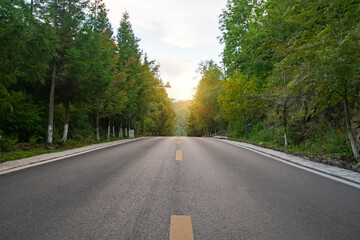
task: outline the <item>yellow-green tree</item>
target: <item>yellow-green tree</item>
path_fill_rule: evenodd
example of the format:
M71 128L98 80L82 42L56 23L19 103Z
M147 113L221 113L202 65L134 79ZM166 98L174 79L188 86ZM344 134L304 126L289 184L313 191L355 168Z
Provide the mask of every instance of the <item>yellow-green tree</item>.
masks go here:
M262 97L262 90L258 83L258 79L254 78L249 78L239 73L235 75L227 79L222 81L222 87L223 91L218 98L220 109L222 115L236 130L237 135L241 134L247 131L248 126L256 119L261 118L264 114L264 109L265 105L264 101Z
M200 63L199 72L201 74L201 78L199 82L193 99L190 106L190 114L188 122L188 135L193 136L198 136L215 134L219 131L223 129L223 120L219 112L218 104L217 100L221 87L220 80L221 82L222 74L220 68L211 60Z

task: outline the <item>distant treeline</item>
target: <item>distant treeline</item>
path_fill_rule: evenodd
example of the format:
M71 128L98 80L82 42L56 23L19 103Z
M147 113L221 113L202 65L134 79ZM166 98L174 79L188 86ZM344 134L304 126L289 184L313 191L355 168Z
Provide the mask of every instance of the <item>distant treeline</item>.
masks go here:
M176 114L176 119L175 117L176 122L175 124L174 135L179 136L187 136L187 125L190 112L189 107L191 103L191 100L183 100L174 103L174 110Z
M269 0L265 1L239 0L229 0L220 17L220 27L222 34L220 41L224 46L223 55L223 70L211 61L200 64L202 78L198 86L194 101L191 106L191 113L188 126L190 135L208 135L217 131L226 130L234 137L272 144L314 153L327 154L340 153L344 155L351 156L360 161L360 45L360 2L353 0L342 1L336 0L319 1L307 0Z
M5 150L17 142L46 142L50 144L54 141L65 141L69 138L80 140L85 137L108 138L116 132L116 136L125 135L125 129L135 129L135 134L162 135L171 135L173 131L175 114L172 107L172 103L162 85L158 72L159 66L154 61L150 61L147 56L138 46L139 40L133 32L128 13L124 13L115 37L107 16L107 10L103 0L55 0L43 1L5 0L0 3L0 149Z

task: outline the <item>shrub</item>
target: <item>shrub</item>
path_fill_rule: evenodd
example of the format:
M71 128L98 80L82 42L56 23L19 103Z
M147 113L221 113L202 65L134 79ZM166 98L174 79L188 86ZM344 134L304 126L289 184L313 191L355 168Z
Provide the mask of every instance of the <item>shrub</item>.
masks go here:
M15 145L18 141L18 139L17 138L5 137L1 137L0 142L0 147L1 151L11 151L15 149Z
M30 97L23 92L18 92L12 91L10 96L9 101L13 107L13 112L0 112L0 124L4 133L8 136L16 136L21 141L28 141L29 136L33 136L34 134L38 134L43 127L42 124L40 114L42 108L38 105L34 104Z

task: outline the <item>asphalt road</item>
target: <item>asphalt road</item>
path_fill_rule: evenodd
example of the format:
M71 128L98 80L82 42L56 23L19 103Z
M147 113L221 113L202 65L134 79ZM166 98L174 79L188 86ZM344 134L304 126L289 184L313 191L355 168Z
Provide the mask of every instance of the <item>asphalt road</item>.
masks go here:
M172 216L189 216L191 229L195 239L360 239L360 190L352 187L285 164L244 149L210 139L198 138L160 137L146 139L96 151L54 162L6 174L0 176L0 239L169 239ZM178 231L185 231L187 226L179 220Z

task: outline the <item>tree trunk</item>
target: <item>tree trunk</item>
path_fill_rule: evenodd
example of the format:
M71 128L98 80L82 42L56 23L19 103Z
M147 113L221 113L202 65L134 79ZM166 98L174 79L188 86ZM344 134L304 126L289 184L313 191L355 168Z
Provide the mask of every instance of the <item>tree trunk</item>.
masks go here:
M128 134L126 126L125 129L125 137L128 137Z
M283 112L283 116L284 132L284 144L286 148L288 147L287 134L287 100L285 99Z
M144 137L144 117L142 117L141 128L141 133Z
M123 132L122 125L122 121L120 124L119 134L119 138L123 138Z
M66 142L67 140L68 132L69 122L70 106L70 105L67 101L65 104L64 102L65 112L65 120L64 129L62 141Z
M357 149L356 145L356 141L352 132L352 130L349 113L347 95L347 87L345 82L345 87L343 100L344 104L344 108L345 122L349 138L353 154L357 162L360 162L360 155Z
M52 144L53 136L53 127L54 107L55 87L56 82L57 66L56 61L54 58L52 73L51 85L49 101L49 120L47 142L48 144ZM54 28L56 32L57 30L57 24L56 17L54 17ZM56 6L55 9L57 15L57 1L55 1Z
M115 137L115 127L113 122L113 137Z
M54 61L53 66L52 77L50 94L49 101L49 118L48 133L47 142L48 144L52 144L53 136L53 126L54 108L54 100L55 92L56 76L57 66L55 62Z
M98 9L97 11L98 7L98 0L95 0L95 22L97 19L97 13Z
M96 113L96 137L97 141L100 141L99 130L99 114L97 110Z
M107 139L109 140L110 139L110 135L111 121L111 117L109 116L108 126L108 130Z
M31 0L31 7L30 12L31 10L31 16L33 14L33 10L34 0Z
M303 126L304 130L303 132L305 133L307 128L308 116L308 107L307 100L305 100L304 103L304 107L305 111L303 119Z

